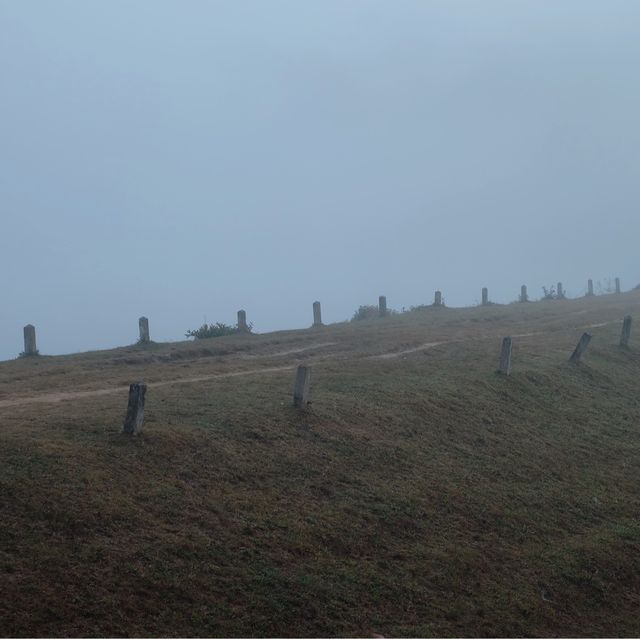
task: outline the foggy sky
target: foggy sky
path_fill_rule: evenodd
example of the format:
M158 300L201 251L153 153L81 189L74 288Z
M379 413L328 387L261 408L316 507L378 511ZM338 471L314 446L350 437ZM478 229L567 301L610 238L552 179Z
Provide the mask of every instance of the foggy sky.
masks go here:
M349 318L356 308L384 294L393 309L432 301L434 289L442 289L447 305L473 305L486 285L494 302L512 302L525 282L532 296L561 279L570 296L583 294L588 278L620 277L625 290L639 283L640 107L640 2L607 0L467 0L276 0L187 2L156 0L0 0L0 358L15 357L22 349L22 325L36 324L40 352L52 354L131 344L137 339L137 317L148 315L153 340L176 340L206 320L235 323L235 312L243 307L258 331L310 326L312 301L321 299L325 323Z

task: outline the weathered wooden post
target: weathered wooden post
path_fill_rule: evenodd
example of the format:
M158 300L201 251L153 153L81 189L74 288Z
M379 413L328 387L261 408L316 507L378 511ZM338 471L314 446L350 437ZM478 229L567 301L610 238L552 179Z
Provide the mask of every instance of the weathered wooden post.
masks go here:
M380 317L385 317L387 314L387 303L386 296L379 296L379 302L378 306L379 314Z
M498 372L505 375L509 375L511 371L512 341L512 337L503 337L500 359L500 363Z
M620 346L627 348L629 343L631 333L632 317L628 315L624 317L623 323L620 342Z
M591 334L585 332L581 337L576 347L569 360L572 363L578 364L580 361L582 356L586 350L592 338Z
M239 310L237 313L237 327L239 332L244 333L249 333L249 328L246 319L246 314L245 310Z
M527 290L527 286L522 284L521 289L520 298L520 302L528 302L529 300Z
M588 287L587 296L594 296L594 292L593 281L594 280L590 279L588 281Z
M441 291L436 291L434 297L434 306L438 307L443 305L442 302L442 295Z
M147 317L139 317L139 343L145 344L150 342L149 323Z
M38 352L36 344L36 336L35 327L29 323L28 325L24 326L23 332L24 338L24 356L33 356L38 355Z
M315 301L313 304L313 326L316 327L322 326L321 309L321 305L319 301Z
M621 278L617 277L615 279L615 292L616 294L620 294L621 292L621 288L620 279Z
M562 282L558 282L557 285L557 299L564 299L565 297L563 286Z
M489 304L488 292L488 288L483 286L482 291L482 305L485 306Z
M296 408L304 408L309 404L310 396L310 387L311 367L300 365L297 370L294 388L293 403Z
M145 398L147 387L143 382L139 382L130 385L127 412L123 428L123 433L129 435L136 435L142 430L144 419L144 410Z

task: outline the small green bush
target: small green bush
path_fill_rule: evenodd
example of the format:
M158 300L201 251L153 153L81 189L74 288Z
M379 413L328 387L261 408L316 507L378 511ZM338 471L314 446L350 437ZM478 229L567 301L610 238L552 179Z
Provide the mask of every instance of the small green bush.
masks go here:
M377 306L371 305L361 305L354 313L350 321L358 321L377 318L379 317L379 310Z
M544 286L542 287L543 293L543 300L552 300L557 299L557 295L555 287L553 285L548 288Z
M381 317L379 307L374 305L361 305L354 313L350 321L356 321L372 319L376 319ZM386 312L386 316L397 315L398 311L387 307ZM405 312L404 308L402 312Z
M192 337L196 339L204 339L218 337L240 333L240 331L237 325L227 325L220 322L213 324L203 324L200 328L192 330L188 330L185 335L187 337ZM249 331L251 333L253 325L249 323L248 327Z

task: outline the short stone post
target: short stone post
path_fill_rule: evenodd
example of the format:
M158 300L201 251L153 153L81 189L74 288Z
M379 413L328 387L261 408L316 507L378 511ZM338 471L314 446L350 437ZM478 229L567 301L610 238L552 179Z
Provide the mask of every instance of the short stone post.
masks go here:
M632 317L628 315L624 317L622 329L620 342L620 346L625 348L628 347L629 342L631 333Z
M484 287L483 289L482 287L482 305L485 306L489 304L488 292L488 288Z
M319 301L315 301L313 304L313 326L315 327L322 326L321 309L321 305Z
M621 288L620 279L621 278L617 277L615 279L615 292L616 294L620 294L621 292Z
M528 302L529 300L527 290L527 286L522 284L521 289L520 298L520 302Z
M587 296L594 296L594 292L593 281L594 280L590 279L588 281L588 287Z
M442 295L441 291L436 291L434 297L434 306L442 306Z
M564 299L565 295L562 282L558 282L557 285L557 298L560 299Z
M580 362L582 356L586 350L592 338L591 334L585 332L581 337L574 351L569 359L570 362L576 364Z
M304 409L310 402L310 386L311 368L307 366L301 365L297 369L294 388L293 403L295 407Z
M507 376L510 374L511 370L512 342L512 338L510 337L503 338L500 359L500 363L498 372Z
M239 332L244 333L249 333L249 328L246 319L246 312L243 310L239 310L237 313L237 327Z
M387 314L387 303L386 296L379 296L379 302L378 306L379 314L380 317L385 317Z
M149 323L147 317L139 317L139 343L145 344L150 342Z
M29 323L28 325L24 326L23 332L24 336L24 356L31 356L38 355L38 352L36 344L36 336L35 327Z
M137 435L142 430L144 419L144 410L145 398L147 387L145 383L139 382L130 385L127 412L123 428L123 433L129 435Z

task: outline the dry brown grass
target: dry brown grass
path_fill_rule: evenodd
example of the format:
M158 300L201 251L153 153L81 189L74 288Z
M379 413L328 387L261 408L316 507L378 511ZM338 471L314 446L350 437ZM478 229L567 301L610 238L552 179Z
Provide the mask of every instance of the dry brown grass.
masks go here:
M640 451L639 350L617 348L621 317L640 308L640 292L591 299L456 310L436 309L385 319L300 331L0 363L0 591L0 632L5 635L498 635L639 635L637 609L640 602ZM140 378L150 383L145 429L141 437L129 440L120 434L126 403L125 385ZM290 407L294 367L302 361L313 364L313 406L304 414ZM509 379L495 375L501 336L526 335L514 339L514 373ZM594 338L583 365L574 368L565 362L583 329L592 324ZM30 401L53 394L94 391L74 401Z

